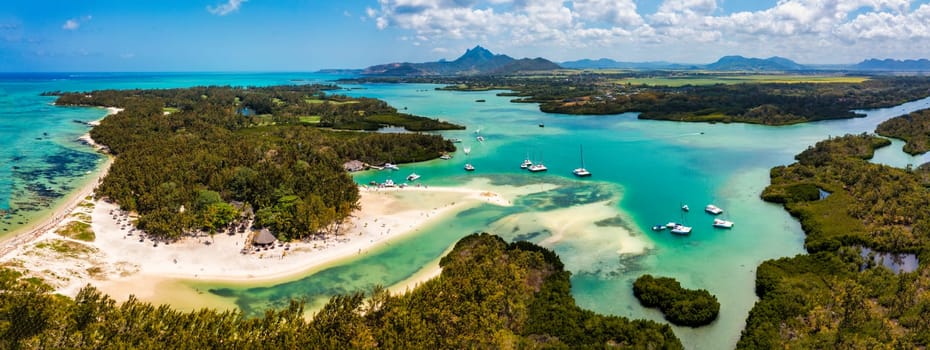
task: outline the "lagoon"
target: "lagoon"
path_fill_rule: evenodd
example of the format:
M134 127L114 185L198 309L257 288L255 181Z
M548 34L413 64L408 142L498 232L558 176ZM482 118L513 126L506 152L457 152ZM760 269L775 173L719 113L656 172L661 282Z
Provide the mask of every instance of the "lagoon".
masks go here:
M481 231L496 233L509 240L526 239L556 250L572 274L573 293L580 306L600 312L663 321L659 311L641 307L632 294L632 280L645 273L678 278L684 287L707 289L721 301L720 319L703 328L673 327L688 349L733 348L754 301L755 268L764 260L803 253L803 234L797 222L780 207L758 199L772 166L792 163L794 155L822 139L848 133L872 132L878 123L895 116L930 107L930 98L883 110L866 111L867 117L778 127L740 124L703 124L638 120L633 113L609 116L575 116L540 113L536 104L516 104L491 92L435 91L433 85L365 84L338 93L380 98L409 113L440 118L469 126L468 130L443 132L444 136L464 139L453 159L402 165L400 172L366 172L355 175L360 184L388 179L400 181L413 171L421 175L420 183L441 186L483 186L490 190L504 185L555 186L553 190L519 196L512 207L478 206L365 255L295 280L255 286L185 282L188 288L214 292L204 298L219 298L253 314L268 306L281 306L289 297L306 298L312 307L321 305L330 295L398 283L431 264L462 236ZM153 88L217 84L248 85L288 84L294 79L321 80L327 77L303 73L249 74L176 74L161 75L43 76L17 80L0 77L0 89L4 103L0 108L0 132L18 136L3 147L0 156L12 159L0 171L0 205L25 200L17 189L34 183L80 181L100 157L72 141L88 128L70 120L95 120L105 113L99 109L51 107L52 98L37 96L40 91L138 87ZM926 157L911 157L900 151L900 141L878 151L873 161L901 167L926 161ZM712 217L699 209L710 202L724 209L724 217L736 224L730 231L711 228ZM652 225L678 220L695 227L690 237L650 231ZM518 167L527 154L549 166L546 173L530 174ZM52 169L35 181L15 174L12 166ZM580 165L579 147L583 145L586 167L594 176L578 180L570 172ZM13 150L38 150L47 143L48 152L20 159ZM471 174L461 170L466 161L478 168ZM694 209L685 214L678 208L685 203ZM467 157L460 151L465 145L473 149ZM77 152L65 158L55 156L67 152ZM24 120L44 120L42 124Z

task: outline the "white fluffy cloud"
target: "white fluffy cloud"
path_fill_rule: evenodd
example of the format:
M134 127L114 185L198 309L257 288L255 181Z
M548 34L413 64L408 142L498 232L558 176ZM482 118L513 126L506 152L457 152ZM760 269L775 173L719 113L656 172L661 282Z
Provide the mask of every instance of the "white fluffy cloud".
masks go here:
M84 21L85 22L92 20L92 16L88 15L82 17L74 18L66 20L64 24L62 25L62 29L69 30L73 31L78 29Z
M230 13L238 11L242 4L249 0L228 0L228 2L220 4L216 6L207 6L207 11L212 14L220 16L224 16Z
M642 13L633 0L378 0L378 7L367 9L366 14L380 29L395 28L412 31L417 43L435 41L437 46L444 46L443 40L468 40L500 46L518 45L571 48L586 47L610 48L620 45L638 48L644 45L651 47L714 47L729 50L738 49L747 53L761 55L792 49L798 56L813 57L806 51L813 50L839 55L861 53L879 45L893 55L914 50L915 43L930 38L930 5L923 0L779 0L769 8L756 11L728 13L723 9L724 0L664 0L654 13ZM919 54L926 55L926 45L915 44L925 50Z

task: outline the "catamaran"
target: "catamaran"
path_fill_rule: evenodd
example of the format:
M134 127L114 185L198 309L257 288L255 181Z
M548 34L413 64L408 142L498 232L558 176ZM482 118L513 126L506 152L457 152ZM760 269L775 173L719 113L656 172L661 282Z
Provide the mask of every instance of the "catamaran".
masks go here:
M531 172L543 172L548 170L548 169L543 163L542 159L539 159L541 160L537 163L530 165L528 165L527 169Z
M530 166L534 164L533 163L529 158L528 152L526 156L526 157L519 167L522 169L526 169Z
M684 235L688 235L692 232L692 227L686 226L679 224L671 228L670 232L674 234Z
M734 223L731 221L720 219L714 219L713 226L719 228L724 228L729 229L733 227Z
M548 170L546 166L540 162L540 163L535 164L531 165L526 168L531 172L543 172Z
M724 212L723 211L722 209L712 204L708 204L705 208L705 211L713 215L718 215Z
M581 167L573 170L573 174L576 176L580 177L584 177L591 176L591 173L586 169L584 165L583 154L583 148L580 146Z

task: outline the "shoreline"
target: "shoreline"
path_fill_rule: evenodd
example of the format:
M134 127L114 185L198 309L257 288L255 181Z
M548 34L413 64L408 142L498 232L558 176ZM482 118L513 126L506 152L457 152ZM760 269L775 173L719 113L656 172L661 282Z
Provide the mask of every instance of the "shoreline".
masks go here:
M133 232L128 216L111 203L85 200L82 195L70 213L35 235L0 257L0 261L9 266L25 268L28 276L41 278L53 286L54 292L73 297L83 287L90 284L116 300L125 301L131 294L146 301L170 304L174 307L198 308L206 303L219 308L235 307L229 303L217 302L222 297L206 294L189 284L223 283L237 285L257 285L286 282L302 278L316 271L345 262L383 247L411 234L415 234L423 227L446 219L459 212L484 204L510 206L511 200L493 192L462 187L425 187L400 189L381 189L360 187L362 209L353 214L338 230L343 234L302 242L291 242L288 251L280 247L251 254L242 254L241 249L248 236L243 234L186 237L177 242L157 245ZM82 217L90 218L89 224L97 237L91 242L78 241L58 235L55 230ZM70 244L77 247L75 252L57 253L47 247L56 244ZM171 294L158 292L160 286L173 285ZM436 274L418 277L417 283ZM198 300L176 299L180 295Z
M107 151L106 147L95 142L87 132L77 139L83 142L105 157L103 163L95 170L96 174L90 177L86 182L66 196L64 200L54 207L50 209L48 213L37 218L31 228L28 224L4 234L4 238L0 240L0 258L4 257L20 246L36 240L47 231L54 229L66 219L86 197L92 195L97 185L107 174L115 159ZM90 125L97 125L108 116L121 112L124 109L113 107L105 107L107 113L99 119L88 123Z

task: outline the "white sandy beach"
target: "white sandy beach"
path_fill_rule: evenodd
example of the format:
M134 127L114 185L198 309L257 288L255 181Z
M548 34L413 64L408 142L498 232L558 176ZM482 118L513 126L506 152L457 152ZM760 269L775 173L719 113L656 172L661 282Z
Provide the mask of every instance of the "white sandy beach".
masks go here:
M189 291L166 292L161 286L183 280L216 281L250 284L294 280L311 272L380 247L399 237L415 232L422 226L484 203L509 206L513 198L486 191L459 187L423 187L400 189L360 188L361 208L340 228L340 232L324 239L290 243L288 251L280 247L248 254L240 253L248 235L241 234L192 237L173 243L155 245L153 241L141 238L140 231L133 231L129 218L113 204L102 201L75 203L70 214L27 241L18 244L0 258L0 262L26 271L27 275L43 278L62 294L72 296L85 285L91 284L118 300L124 300L133 295L142 300L165 302L184 308L195 308L205 304L176 297L195 295ZM82 242L55 234L56 229L82 217L89 220L96 237L93 242ZM393 291L402 291L439 274L438 259L436 264L394 287ZM82 248L62 253L51 248L64 240Z

